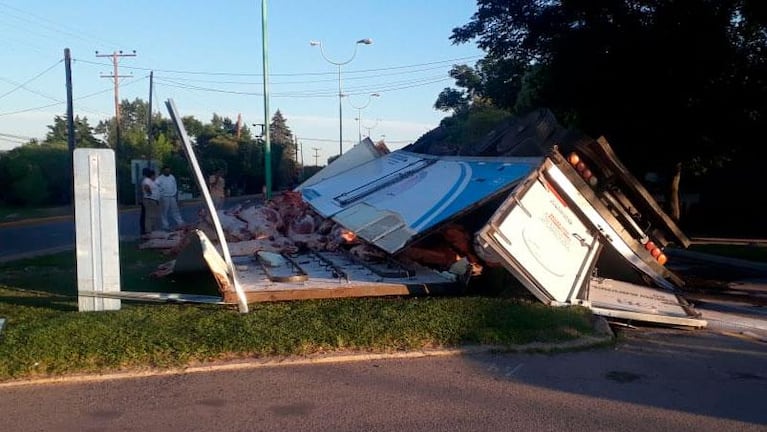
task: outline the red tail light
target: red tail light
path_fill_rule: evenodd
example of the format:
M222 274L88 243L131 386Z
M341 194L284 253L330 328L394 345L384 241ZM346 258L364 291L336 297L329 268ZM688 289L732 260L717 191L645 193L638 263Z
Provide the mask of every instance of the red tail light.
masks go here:
M596 177L593 173L588 167L585 162L583 162L578 154L573 152L568 155L568 161L581 175L586 182L593 187L597 186L598 181Z

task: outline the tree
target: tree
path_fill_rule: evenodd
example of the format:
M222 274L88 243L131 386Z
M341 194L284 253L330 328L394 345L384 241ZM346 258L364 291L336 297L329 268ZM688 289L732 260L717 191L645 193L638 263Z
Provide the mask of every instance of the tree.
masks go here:
M481 94L498 106L518 113L525 108L547 106L568 126L576 127L593 136L605 135L632 170L641 173L649 171L680 175L677 164L690 173L701 174L721 164L747 162L760 144L751 138L764 129L767 98L767 14L757 0L630 0L614 1L598 0L541 1L529 0L477 0L478 10L467 24L453 30L451 40L457 44L475 41L487 56L476 65L475 73L482 80L456 84L468 89L479 87ZM677 177L671 184L680 184Z
M71 180L69 168L70 161L66 142L57 142L49 143L39 143L31 142L13 149L5 154L0 159L0 181L5 187L3 200L9 203L22 206L41 205L62 205L68 203L69 191L71 187Z
M75 116L74 121L75 147L94 148L105 147L103 143L93 135L94 129L89 125L87 117L80 118L79 116ZM64 116L55 116L52 125L47 126L49 130L43 142L50 144L55 143L68 143L68 126Z
M298 168L295 160L296 148L293 135L290 129L287 125L287 121L278 108L273 116L270 125L270 143L272 147L272 164L275 180L276 178L275 186L288 186L297 181Z

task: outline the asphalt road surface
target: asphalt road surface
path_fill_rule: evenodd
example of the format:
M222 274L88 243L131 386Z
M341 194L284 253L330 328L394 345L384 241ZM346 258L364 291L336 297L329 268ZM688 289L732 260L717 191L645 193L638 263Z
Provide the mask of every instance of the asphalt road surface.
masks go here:
M618 347L558 354L488 354L404 360L383 360L319 365L281 366L244 370L116 380L101 382L0 388L0 410L3 430L16 431L406 431L410 432L457 431L767 431L767 345L703 332L653 330L630 334Z
M7 260L39 254L74 249L75 235L74 215L70 218L58 218L53 220L33 221L26 223L16 223L0 225L0 261ZM130 238L139 236L139 208L120 211L118 221L118 230L121 238ZM183 204L180 208L181 216L187 222L193 222L198 220L198 212L202 207L200 200ZM238 203L253 200L253 196L228 198L227 206L234 205Z

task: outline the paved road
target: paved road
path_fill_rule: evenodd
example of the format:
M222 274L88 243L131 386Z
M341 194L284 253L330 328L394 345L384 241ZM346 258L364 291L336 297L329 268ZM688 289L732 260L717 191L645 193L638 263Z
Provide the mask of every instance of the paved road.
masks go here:
M74 215L70 218L53 218L40 221L32 221L25 223L0 224L0 261L7 260L14 258L33 255L43 252L50 252L73 249L75 240ZM121 238L131 238L139 235L139 208L134 208L119 212L118 227ZM203 207L201 202L196 201L183 204L180 209L183 219L188 222L198 220L197 212ZM227 206L254 199L249 196L232 198L228 199Z
M0 411L4 430L20 431L273 431L525 431L767 431L767 347L763 344L698 332L654 331L631 335L616 348L551 355L491 354L407 360L385 360L323 365L285 366L245 370L119 380L96 383L0 388Z

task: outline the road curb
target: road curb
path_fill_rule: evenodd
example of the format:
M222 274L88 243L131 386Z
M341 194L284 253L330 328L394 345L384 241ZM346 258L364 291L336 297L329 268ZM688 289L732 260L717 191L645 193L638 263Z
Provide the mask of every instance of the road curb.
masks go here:
M514 346L473 346L450 349L431 349L389 353L323 354L305 357L288 357L229 361L206 365L192 365L180 368L139 370L99 374L82 374L19 380L15 381L0 382L0 388L11 388L44 385L92 383L129 379L217 372L239 371L288 366L301 366L361 362L385 360L413 359L467 355L510 353L555 352L586 349L602 346L613 341L613 336L589 336L561 343L536 343Z

